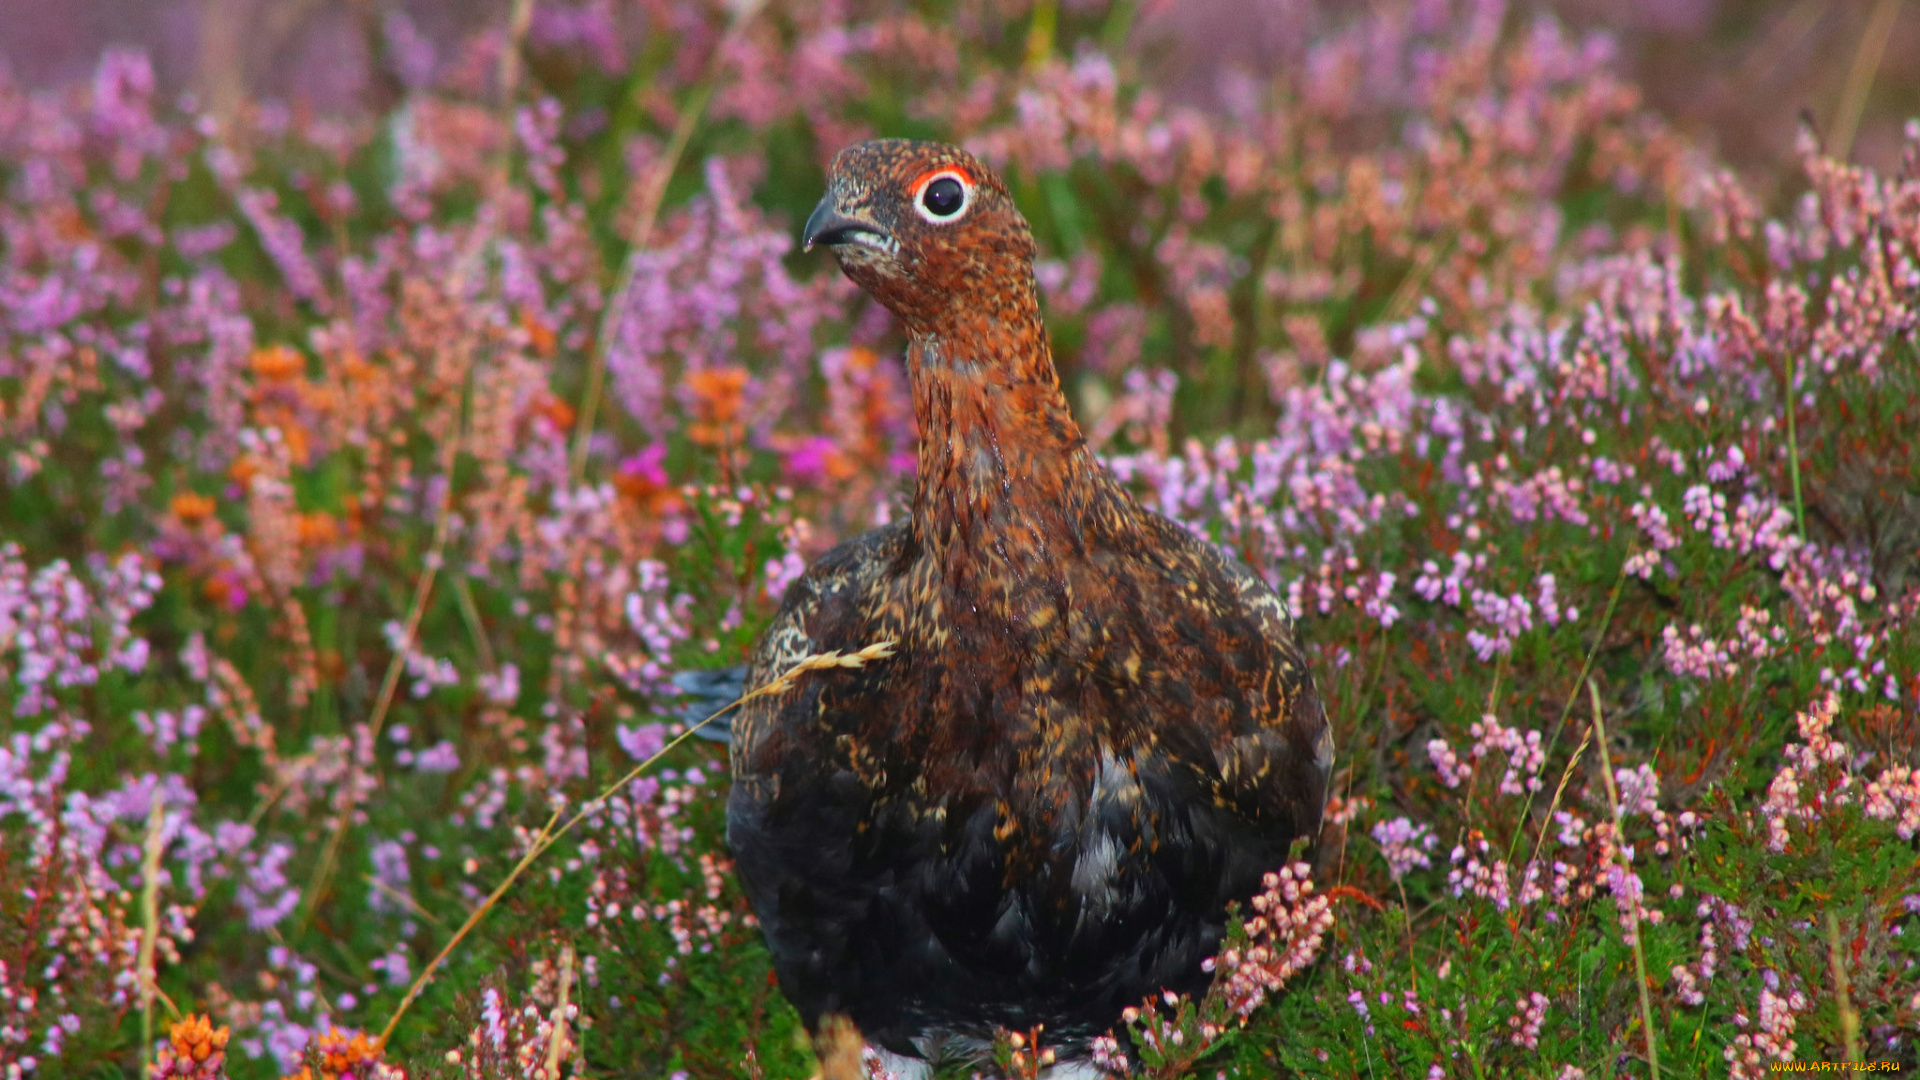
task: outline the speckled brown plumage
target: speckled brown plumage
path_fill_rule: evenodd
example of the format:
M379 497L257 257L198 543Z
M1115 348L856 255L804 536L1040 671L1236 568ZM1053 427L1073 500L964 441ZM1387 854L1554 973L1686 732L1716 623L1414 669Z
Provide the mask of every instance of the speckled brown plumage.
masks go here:
M1071 1054L1115 1023L1122 1009L1161 989L1203 991L1229 900L1246 900L1297 838L1317 831L1332 753L1327 725L1283 602L1247 568L1135 503L1088 450L1059 387L1037 301L1031 235L999 177L962 151L936 144L885 139L841 151L806 239L831 247L843 270L902 319L912 338L908 361L921 441L912 517L840 544L790 588L748 671L748 686L763 684L805 654L895 640L896 656L865 668L811 674L787 692L749 702L734 723L729 835L745 890L766 932L782 987L812 1029L827 1014L846 1014L873 1043L916 1057L979 1046L994 1030L1046 1024L1049 1040ZM963 181L964 209L944 219L923 206L952 196L927 180L946 170Z

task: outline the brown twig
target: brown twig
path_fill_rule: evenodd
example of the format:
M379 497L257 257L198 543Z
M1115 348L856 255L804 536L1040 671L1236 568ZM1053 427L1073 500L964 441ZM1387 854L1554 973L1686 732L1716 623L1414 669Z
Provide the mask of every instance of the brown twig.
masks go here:
M521 52L534 12L535 0L514 0L509 17L507 39L503 43L497 66L497 82L503 110L511 110L516 100L521 74Z

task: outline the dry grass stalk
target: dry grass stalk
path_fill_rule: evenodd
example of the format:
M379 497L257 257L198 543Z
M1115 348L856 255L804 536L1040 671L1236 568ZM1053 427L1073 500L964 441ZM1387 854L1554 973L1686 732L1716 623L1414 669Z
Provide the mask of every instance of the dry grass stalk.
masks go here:
M556 810L511 871L476 909L466 919L410 986L407 993L380 1033L377 1044L384 1047L393 1030L438 968L458 945L505 894L524 871L550 844L559 815Z
M363 880L376 890L438 927L444 927L444 921L423 906L409 893L397 890L371 873L362 874Z
M1635 962L1639 1003L1651 1080L1659 1080L1660 1074L1657 1042L1654 1031L1645 957L1639 931L1638 900L1636 896L1624 907L1632 936L1631 947ZM1632 874L1622 844L1617 840L1621 832L1622 816L1617 789L1610 762L1601 704L1596 684L1589 679L1587 685L1594 715L1592 733L1599 746L1602 763L1602 772L1615 838L1613 845L1614 856L1624 874Z
M547 1080L558 1080L561 1061L572 1053L574 1044L569 1032L568 1013L571 986L574 978L575 951L572 945L565 945L562 950L559 966L559 982L557 999L551 1014L551 1033L546 1060L545 1075Z
M453 465L462 439L456 438L447 443L442 453L441 474L450 480L442 489L436 515L434 536L415 590L400 640L387 669L370 719L371 741L376 745L395 696L408 654L412 648L439 570L443 564L446 545L450 533ZM341 809L305 896L305 905L300 925L302 931L309 924L333 872L352 817L351 806Z
M559 839L635 779L709 723L747 701L790 688L801 675L811 671L862 667L868 662L893 656L895 642L886 639L850 653L834 651L806 656L770 682L730 702L676 736L613 783L558 827L559 811L555 811L508 874L467 918L416 978L379 1035L379 1045L383 1045L437 969L518 880L525 870Z
M1866 1056L1860 1040L1860 1014L1851 1001L1849 978L1846 971L1843 948L1837 918L1829 908L1825 913L1826 928L1829 950L1829 961L1835 984L1837 1009L1841 1027L1845 1059L1849 1061L1864 1061Z
M1626 567L1634 552L1630 550L1628 559L1622 561L1593 641L1586 654L1580 671L1569 692L1568 698L1548 740L1544 755L1549 759L1574 706L1580 687L1586 685L1595 659L1609 628L1619 600L1626 576ZM1582 750L1590 743L1593 730L1589 727L1568 765L1546 815L1546 821L1550 822ZM1531 859L1538 859L1547 826L1544 822ZM1517 830L1506 856L1510 862L1521 833ZM1528 791L1525 815L1530 815L1534 792Z
M1550 825L1584 752L1593 740L1593 728L1589 727L1567 763L1538 832L1535 846L1526 866L1531 867L1537 863Z
M497 66L497 82L503 110L510 111L516 101L521 72L521 48L530 27L535 5L534 0L514 0L510 13L507 40L502 47Z
M838 668L861 668L867 661L890 658L894 654L894 641L875 642L855 652L843 653L837 650L806 656L775 679L741 698L741 703L763 695L778 693L790 689L799 676L810 671Z
M1828 139L1828 151L1836 160L1848 160L1872 85L1878 73L1903 0L1879 0L1862 32Z
M154 957L158 936L158 900L160 863L164 848L164 805L160 788L156 783L152 798L142 865L142 888L140 900L141 934L137 965L138 993L142 1015L142 1075L151 1072L153 1046L152 1007L157 988L154 966Z

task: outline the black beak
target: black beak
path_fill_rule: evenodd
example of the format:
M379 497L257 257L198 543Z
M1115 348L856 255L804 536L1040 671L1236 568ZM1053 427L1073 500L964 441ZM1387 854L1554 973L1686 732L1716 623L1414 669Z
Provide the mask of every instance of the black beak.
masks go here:
M833 196L829 194L820 201L805 224L802 235L803 249L809 251L817 244L831 246L851 242L858 233L877 237L884 237L884 233L871 223L841 215L833 205Z

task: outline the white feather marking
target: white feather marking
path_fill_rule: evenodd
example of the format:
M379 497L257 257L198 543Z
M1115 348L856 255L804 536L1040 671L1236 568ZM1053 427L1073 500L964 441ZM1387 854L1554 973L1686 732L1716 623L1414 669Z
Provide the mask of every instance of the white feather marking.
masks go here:
M1110 903L1112 886L1120 854L1120 844L1108 833L1100 830L1090 842L1083 845L1077 858L1071 880L1072 887L1090 906L1105 907Z

